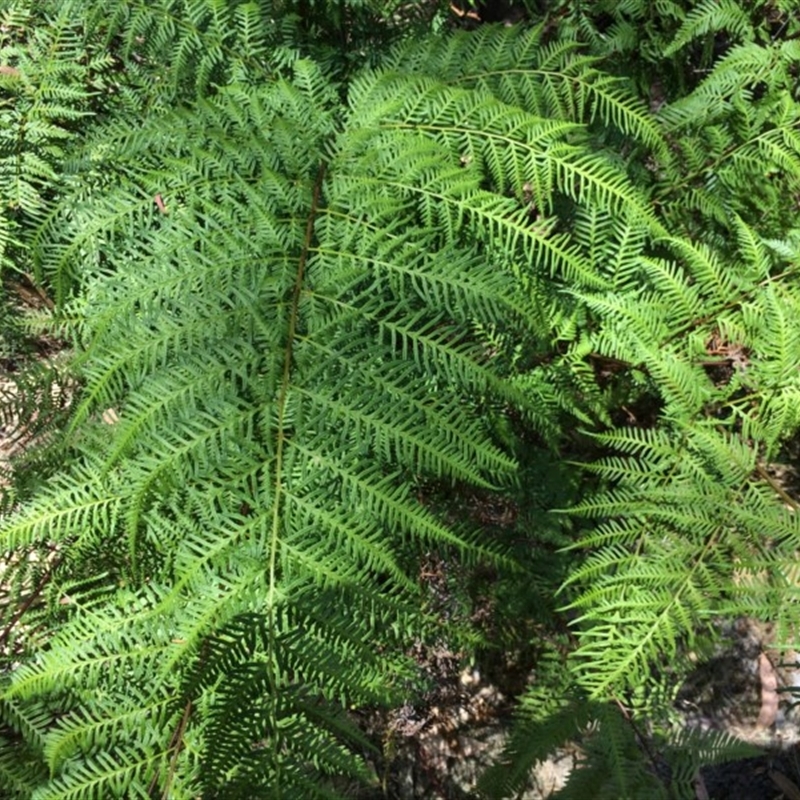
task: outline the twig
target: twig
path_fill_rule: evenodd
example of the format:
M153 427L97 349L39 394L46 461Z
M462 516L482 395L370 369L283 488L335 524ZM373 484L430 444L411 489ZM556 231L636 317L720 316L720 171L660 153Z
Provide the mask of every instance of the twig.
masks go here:
M38 599L45 587L52 577L55 570L62 560L59 556L55 561L46 571L34 589L20 605L10 620L0 634L0 646L5 645L9 636L22 617L33 604Z
M761 464L758 464L756 468L757 474L770 485L770 486L779 496L792 510L796 510L800 509L800 503L791 497L778 483L775 479L771 477Z
M633 719L629 711L618 698L612 698L622 714L623 717L630 726L641 746L648 758L653 768L655 775L661 779L659 775L659 763L656 756L650 748L648 740L641 731Z

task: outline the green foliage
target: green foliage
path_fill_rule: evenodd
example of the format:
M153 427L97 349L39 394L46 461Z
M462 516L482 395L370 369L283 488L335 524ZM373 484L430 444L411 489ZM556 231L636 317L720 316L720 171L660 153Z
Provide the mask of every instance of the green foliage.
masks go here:
M6 3L0 18L0 148L0 194L3 198L3 213L0 217L0 267L25 272L27 259L24 242L24 228L43 219L50 203L59 193L67 149L78 135L80 126L90 112L91 97L107 88L103 78L110 64L110 56L86 47L77 2L53 4L36 14L24 3Z
M658 105L665 99L679 99L689 94L715 66L719 57L738 45L752 44L767 45L776 41L794 39L799 31L795 0L762 0L742 4L734 0L706 0L702 3L683 0L661 0L655 3L644 0L600 0L592 3L562 2L548 5L548 19L559 26L559 38L584 42L596 54L604 57L608 69L635 82L642 93Z
M410 678L399 652L413 629L425 633L412 576L400 567L409 548L454 547L467 555L498 559L500 549L438 519L411 491L417 477L489 487L511 482L514 462L492 442L472 397L512 402L518 393L502 379L475 327L502 320L506 334L523 340L542 327L541 310L515 287L529 282L540 305L548 294L547 277L589 269L565 236L530 226L523 178L532 183L539 208L550 214L555 190L575 209L590 205L623 215L639 213L643 201L621 172L581 144L579 122L550 121L511 105L487 87L469 89L392 65L353 77L345 106L318 64L296 59L291 78L220 88L213 97L131 131L127 122L105 127L88 142L74 185L82 204L66 201L38 235L40 273L55 293L82 354L75 360L83 386L67 434L65 476L6 522L3 539L9 551L46 542L64 552L53 581L82 578L65 607L53 611L47 650L10 673L6 698L38 709L39 797L99 797L120 791L147 793L153 786L173 797L208 794L309 796L331 774L365 775L350 751L359 741L342 708L391 701ZM528 33L496 31L484 47L501 55ZM452 42L465 53L476 45L464 34ZM535 420L550 412L531 405L526 412ZM111 408L119 421L100 421Z
M800 180L796 43L787 10L775 3L766 22L738 3L598 4L592 17L576 3L537 24L427 33L444 11L383 2L236 3L205 0L99 3L75 0L66 4L3 3L3 114L4 264L55 301L46 325L72 347L69 371L34 377L5 419L40 435L8 498L0 532L12 602L0 609L5 665L0 692L0 787L16 798L344 797L346 779L375 785L379 755L351 711L408 702L422 684L409 646L435 639L440 623L417 584L420 558L435 551L503 573L493 595L527 620L504 629L547 631L507 754L482 785L488 797L511 796L525 784L531 764L559 743L581 736L586 758L562 796L681 796L698 763L738 753L723 737L698 740L665 727L671 694L688 669L687 647L706 642L719 615L756 614L791 632L796 604L797 503L769 467L800 427L796 201ZM453 510L464 487L513 497L520 514L513 536L484 528ZM658 104L646 75L623 67L635 51L645 65L669 65ZM674 787L648 755L643 716L656 725Z
M579 800L586 797L639 799L692 800L696 797L695 776L699 767L757 755L758 750L725 733L684 730L665 736L649 737L632 721L628 712L616 706L592 703L578 697L571 698L546 715L542 714L539 699L531 692L521 700L519 714L521 723L507 745L506 758L488 771L482 778L481 796L487 798L515 797L528 787L530 772L537 762L549 757L557 746L565 746L576 751L579 768L572 770L564 787L552 795L560 800Z

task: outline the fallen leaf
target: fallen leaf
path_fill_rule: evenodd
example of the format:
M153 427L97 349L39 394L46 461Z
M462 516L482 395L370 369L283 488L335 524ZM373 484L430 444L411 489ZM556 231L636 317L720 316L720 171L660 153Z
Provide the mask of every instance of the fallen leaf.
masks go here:
M777 672L766 654L762 652L759 657L759 676L761 684L761 706L756 725L760 728L768 728L772 726L777 718L779 701Z
M789 800L800 800L800 790L795 783L786 776L775 770L770 770L768 774L770 778L785 796Z
M701 773L699 769L695 773L693 780L693 785L695 793L695 800L710 800L710 796Z

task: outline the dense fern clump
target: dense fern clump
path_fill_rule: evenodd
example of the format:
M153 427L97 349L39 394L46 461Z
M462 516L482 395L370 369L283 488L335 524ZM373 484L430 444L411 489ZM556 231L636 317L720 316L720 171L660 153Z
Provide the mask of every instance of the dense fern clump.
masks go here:
M0 784L11 798L348 797L348 780L377 784L375 745L358 729L351 710L406 702L420 686L409 645L436 637L437 620L421 595L415 568L422 553L443 551L499 568L502 587L523 608L532 591L572 619L567 653L545 642L537 682L525 696L504 779L485 783L494 797L523 785L529 761L582 727L593 766L571 782L572 797L592 774L609 771L616 796L654 796L664 784L643 760L631 715L663 716L688 643L705 636L717 614L758 613L794 631L796 502L770 475L769 463L798 428L797 235L791 220L800 172L795 41L764 41L734 3L725 18L695 11L675 18L665 59L709 31L727 30L733 41L703 79L656 110L608 68L607 54L583 24L554 33L549 23L427 33L447 12L388 3L74 2L40 9L5 3L9 127L7 180L21 199L5 219L5 262L50 300L45 325L72 348L68 378L46 393L56 405L1 520L6 582L14 601L2 606ZM510 494L535 511L520 518L516 548L433 502L432 484L440 494L467 486ZM696 764L737 752L726 741L671 737L662 729L678 785L687 785ZM543 473L581 461L560 530ZM46 46L53 77L14 93ZM40 389L21 395L19 419L34 421L29 401ZM670 675L652 673L664 653L673 659Z
M553 220L532 226L527 191L544 214L552 213L554 191L576 208L591 205L648 222L642 198L613 166L580 145L580 120L552 120L509 104L503 87L465 87L397 66L435 47L427 41L352 79L345 106L315 63L296 59L292 76L257 87L237 82L167 118L159 115L136 132L113 124L86 145L86 165L74 178L82 202L67 201L40 234L40 275L53 287L82 355L75 361L84 387L63 446L69 454L64 477L6 524L8 549L46 544L58 554L51 583L69 580L68 603L54 616L46 650L12 671L6 697L10 707L36 708L41 774L29 762L24 776L42 797L105 796L116 786L177 797L222 791L226 796L311 796L326 774L364 772L347 750L359 740L339 705L386 703L407 681L400 646L415 619L413 576L402 571L398 554L411 546L443 547L500 559L489 543L445 524L419 503L412 487L418 475L491 487L509 483L514 467L475 415L475 397L516 400L476 328L503 322L504 332L522 340L543 331L548 275L586 272L590 267ZM460 36L447 56L487 72L514 47L536 52L537 34L495 31L479 38ZM635 106L606 87L597 93L598 113L619 118L632 134L642 126ZM519 398L533 422L546 426L549 412ZM87 705L88 690L105 700Z

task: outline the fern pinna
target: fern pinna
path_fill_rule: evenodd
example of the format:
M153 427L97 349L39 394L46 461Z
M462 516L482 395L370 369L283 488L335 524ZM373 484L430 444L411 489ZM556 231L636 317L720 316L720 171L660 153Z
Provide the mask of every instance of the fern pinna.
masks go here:
M647 228L653 223L644 199L605 156L591 152L581 118L587 107L619 127L619 135L657 141L639 106L592 72L579 81L563 75L570 53L540 49L541 31L490 30L407 47L349 81L346 102L317 63L298 58L258 86L239 80L171 115L155 111L139 130L112 121L88 142L74 179L75 193L38 235L39 276L54 287L82 386L61 448L68 467L2 527L7 550L48 549L52 564L44 582L54 605L19 642L44 641L7 676L3 697L7 733L0 767L17 796L48 798L130 796L327 797L342 789L341 776L373 780L358 752L368 748L346 710L405 698L415 680L403 645L426 630L413 574L403 567L414 548L450 547L477 558L503 559L500 549L455 523L446 523L418 499L413 485L422 478L492 487L513 482L515 467L476 412L481 399L521 404L531 423L547 431L559 404L526 402L479 331L498 326L520 342L548 336L558 276L590 275L591 265L553 215L556 200L577 209L591 205ZM547 61L513 81L510 57ZM549 118L562 101L573 118Z

